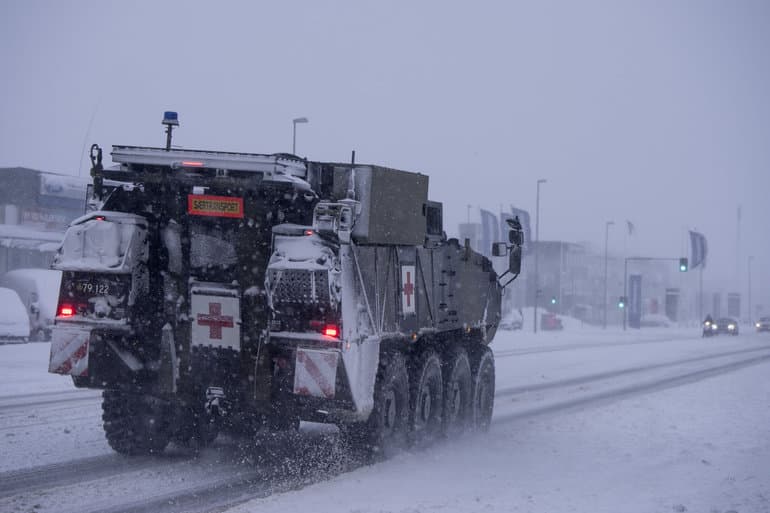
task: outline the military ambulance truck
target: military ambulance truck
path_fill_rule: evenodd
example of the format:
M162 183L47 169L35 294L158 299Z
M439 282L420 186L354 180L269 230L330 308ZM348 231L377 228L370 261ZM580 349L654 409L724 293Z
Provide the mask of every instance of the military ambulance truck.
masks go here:
M494 393L494 362L489 346L500 320L501 283L489 260L443 234L441 204L427 200L428 176L369 165L310 162L288 154L252 154L171 148L171 129L179 123L175 113L166 113L167 147L112 146L112 168L102 166L102 149L92 145L93 210L71 223L54 263L62 277L48 371L70 375L78 387L103 389L103 429L112 448L123 455L160 452L171 442L186 446L204 447L224 428L251 435L263 430L297 429L301 420L337 424L348 442L377 454L491 422ZM509 255L511 279L519 273L521 228L513 222L508 243L495 244L495 255Z

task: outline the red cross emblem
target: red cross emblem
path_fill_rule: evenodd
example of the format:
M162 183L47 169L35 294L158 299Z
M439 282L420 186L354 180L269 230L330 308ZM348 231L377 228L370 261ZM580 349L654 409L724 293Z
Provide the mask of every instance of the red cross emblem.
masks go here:
M411 272L406 271L406 280L403 286L403 291L406 298L407 306L411 306L411 297L414 293L414 285L411 281Z
M232 328L234 325L232 316L223 316L221 310L221 303L209 303L209 314L203 314L199 313L197 316L197 321L198 325L207 326L209 327L209 339L222 339L222 327Z

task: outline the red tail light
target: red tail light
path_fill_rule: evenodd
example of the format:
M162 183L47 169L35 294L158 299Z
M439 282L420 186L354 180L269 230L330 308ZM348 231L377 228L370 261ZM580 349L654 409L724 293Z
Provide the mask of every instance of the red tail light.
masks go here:
M339 331L337 327L332 325L327 325L324 329L323 334L327 336L334 337L338 337L339 333Z
M75 311L73 307L73 306L65 304L64 304L60 306L59 311L59 316L66 317L70 317L74 315Z

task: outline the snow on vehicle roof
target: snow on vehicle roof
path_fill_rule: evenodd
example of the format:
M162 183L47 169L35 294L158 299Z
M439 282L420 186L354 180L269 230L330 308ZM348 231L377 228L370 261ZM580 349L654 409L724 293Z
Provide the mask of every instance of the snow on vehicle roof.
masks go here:
M0 285L11 288L16 291L25 290L29 292L37 292L39 305L44 318L53 320L57 305L61 279L61 271L46 269L20 268L9 271L0 277ZM24 301L21 294L19 294L20 298Z
M25 308L18 295L14 290L0 286L0 302L3 306L0 310L0 336L21 337L29 337L29 319Z
M147 222L143 217L133 214L109 211L96 211L76 219L67 230L61 249L54 261L54 267L58 269L77 270L100 270L104 272L120 272L129 258L142 258L142 253L147 251L146 245L142 245L137 227L146 227Z
M314 233L310 235L297 235L297 230L310 229L299 225L286 224L273 227L276 234L275 247L269 263L269 269L290 269L294 268L311 269L328 269L334 259L334 254L325 241L318 235ZM296 235L285 235L281 233L293 233Z

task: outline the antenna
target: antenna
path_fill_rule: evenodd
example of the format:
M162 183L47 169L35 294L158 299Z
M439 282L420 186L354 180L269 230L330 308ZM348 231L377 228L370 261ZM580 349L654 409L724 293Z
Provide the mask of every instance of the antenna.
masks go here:
M351 171L349 179L348 187L347 192L347 198L350 199L355 200L355 151L353 149L351 157Z

